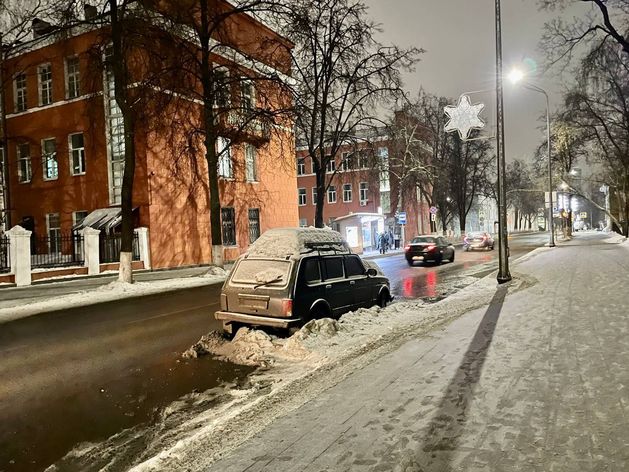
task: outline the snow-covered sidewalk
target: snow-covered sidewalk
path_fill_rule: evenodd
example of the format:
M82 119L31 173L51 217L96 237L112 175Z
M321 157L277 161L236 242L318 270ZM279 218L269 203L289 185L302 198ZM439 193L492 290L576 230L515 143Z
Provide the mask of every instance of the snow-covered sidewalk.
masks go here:
M132 284L119 283L115 273L112 277L69 281L63 281L42 285L35 285L23 288L7 288L0 290L0 324L41 313L70 308L92 305L105 302L148 295L208 285L223 282L227 274L223 269L206 267L147 273L136 276L136 283Z

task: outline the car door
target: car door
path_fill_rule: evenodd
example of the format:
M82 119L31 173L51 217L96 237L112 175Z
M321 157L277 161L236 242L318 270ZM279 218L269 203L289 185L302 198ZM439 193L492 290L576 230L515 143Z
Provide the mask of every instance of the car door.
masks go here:
M325 287L322 279L322 275L318 256L303 258L300 265L300 270L294 287L296 287L293 304L293 314L304 319L308 316L313 305L318 300L325 299Z
M350 281L345 277L344 264L344 258L341 254L340 256L326 256L321 259L324 271L324 276L325 298L328 302L334 315L339 314L348 310L351 306L353 302L352 294L350 288Z
M437 239L438 247L443 259L447 259L451 257L450 247L448 245L447 241L442 237L438 237Z
M352 304L354 309L373 306L373 302L371 290L371 281L368 277L364 266L359 256L355 255L345 256L345 272L346 276L349 281L350 287L352 294L353 300Z

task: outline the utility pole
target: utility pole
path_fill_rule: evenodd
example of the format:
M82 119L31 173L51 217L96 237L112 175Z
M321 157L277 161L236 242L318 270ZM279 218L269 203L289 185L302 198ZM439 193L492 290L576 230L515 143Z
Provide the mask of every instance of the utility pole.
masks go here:
M506 199L506 193L505 182L506 178L505 161L504 124L502 61L501 18L501 7L500 0L495 0L496 42L496 81L497 115L497 133L496 137L497 143L498 195L499 225L499 269L497 279L500 284L510 281L512 278L509 269L509 256L507 222Z

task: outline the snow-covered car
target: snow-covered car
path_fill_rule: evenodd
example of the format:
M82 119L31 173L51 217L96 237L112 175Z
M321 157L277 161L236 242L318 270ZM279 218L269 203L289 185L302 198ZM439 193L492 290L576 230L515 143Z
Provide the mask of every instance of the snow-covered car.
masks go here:
M495 241L493 237L489 233L485 232L470 232L464 237L463 242L463 246L466 251L477 249L489 249L493 250L495 245Z
M280 228L266 231L250 248L248 252L239 257L223 286L220 299L222 310L215 312L215 318L223 322L223 331L234 334L240 324L290 329L296 328L314 318L335 317L355 309L377 305L384 306L391 300L389 279L375 266L365 261L351 251L339 233L328 229L302 228Z

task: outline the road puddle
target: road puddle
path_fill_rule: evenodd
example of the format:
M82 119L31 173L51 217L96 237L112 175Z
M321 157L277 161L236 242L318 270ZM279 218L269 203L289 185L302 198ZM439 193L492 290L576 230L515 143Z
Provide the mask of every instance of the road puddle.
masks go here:
M72 387L60 385L59 392L43 391L36 402L30 402L15 411L2 411L2 401L0 397L0 410L3 420L0 432L0 472L19 471L38 472L57 462L70 451L79 445L88 450L91 444L101 442L125 430L144 424L150 425L168 405L185 395L195 391L202 392L228 382L241 382L255 369L213 360L209 357L190 360L179 359L179 353L173 353L163 362L146 369L122 373L118 378L102 385L77 385ZM92 467L71 466L65 458L56 470L85 470ZM75 391L70 395L62 394L66 389Z

